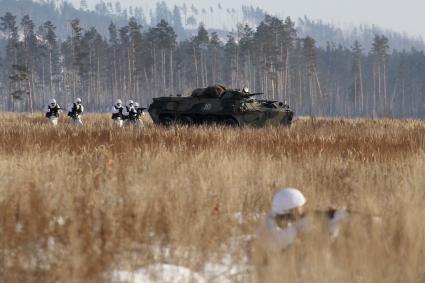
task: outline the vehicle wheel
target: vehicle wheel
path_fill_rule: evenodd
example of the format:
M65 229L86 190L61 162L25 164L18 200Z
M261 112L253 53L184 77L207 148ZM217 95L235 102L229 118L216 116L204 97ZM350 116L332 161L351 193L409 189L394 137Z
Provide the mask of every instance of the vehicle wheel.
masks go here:
M206 116L203 120L204 124L209 125L213 125L217 124L217 118L214 116Z
M292 115L287 115L289 116L284 117L282 121L281 120L281 124L285 126L290 127L292 122Z
M164 116L166 117L162 117L161 120L161 124L165 126L169 126L173 124L174 121L172 117L168 116Z
M184 115L179 118L179 122L180 124L189 126L194 124L194 121L192 117Z
M223 125L234 128L236 128L240 126L238 122L239 121L234 120L236 119L230 118L226 118L228 119L223 120Z

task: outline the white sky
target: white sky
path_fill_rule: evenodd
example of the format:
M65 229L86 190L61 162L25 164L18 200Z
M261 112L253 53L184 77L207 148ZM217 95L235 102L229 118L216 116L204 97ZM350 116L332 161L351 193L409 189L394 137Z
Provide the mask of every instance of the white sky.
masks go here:
M306 15L310 18L315 19L322 19L323 21L333 23L339 26L345 25L374 24L384 28L388 28L400 32L405 32L412 36L421 36L425 39L425 17L423 14L425 11L425 0L315 0L234 0L230 1L222 0L164 0L171 7L175 4L180 4L185 3L189 8L192 3L198 6L207 8L212 6L215 10L219 1L224 8L240 7L243 5L251 5L259 7L274 15L286 16L290 16L294 19ZM130 5L143 7L147 11L155 6L156 0L120 0L122 6ZM98 0L87 0L90 6L100 1ZM79 4L80 0L71 0L71 2ZM115 2L118 0L103 0L106 2Z

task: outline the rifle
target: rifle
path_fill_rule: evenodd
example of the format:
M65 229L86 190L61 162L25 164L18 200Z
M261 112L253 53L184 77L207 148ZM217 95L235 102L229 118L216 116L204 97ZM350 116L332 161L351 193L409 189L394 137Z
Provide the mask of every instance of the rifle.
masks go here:
M116 118L124 119L124 115L123 117L122 113L113 113L112 115L112 119L118 119Z
M73 119L77 119L78 118L80 114L78 114L78 113L73 111L69 111L68 114L68 116L72 118Z
M137 114L140 115L146 110L149 108L142 107L138 107L137 109L136 107Z
M59 107L58 107L54 109L50 108L47 109L50 111L46 112L45 116L48 118L51 118L49 117L54 116L58 118L60 115L61 110L65 110L63 108Z
M68 116L74 119L77 119L82 113L81 106L79 109L78 107L75 103L74 104L69 112L69 109L68 112Z
M382 216L377 214L373 214L365 212L362 212L350 209L342 208L338 208L330 207L330 208L322 210L313 210L309 212L307 212L307 214L326 215L329 219L333 219L336 214L337 213L341 213L345 214L345 217L352 217L354 216L372 220L378 222L382 220Z
M243 97L246 98L252 98L250 97L262 95L265 93L260 93L261 92L257 93L245 93Z

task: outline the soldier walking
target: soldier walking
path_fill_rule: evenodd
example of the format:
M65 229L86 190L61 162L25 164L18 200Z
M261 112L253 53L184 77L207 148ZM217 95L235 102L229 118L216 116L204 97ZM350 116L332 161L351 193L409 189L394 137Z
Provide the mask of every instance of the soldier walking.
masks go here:
M82 100L81 98L77 98L72 105L68 109L68 115L72 120L72 122L76 125L81 125L83 124L81 118L82 113L84 112L84 108L82 104Z
M112 113L112 119L117 127L121 127L123 126L123 122L124 116L123 114L124 108L122 104L122 100L121 99L117 99L114 104L111 111Z
M52 98L49 103L45 108L45 115L49 122L52 126L57 126L58 122L58 119L60 115L61 109L61 107L59 106L54 98Z

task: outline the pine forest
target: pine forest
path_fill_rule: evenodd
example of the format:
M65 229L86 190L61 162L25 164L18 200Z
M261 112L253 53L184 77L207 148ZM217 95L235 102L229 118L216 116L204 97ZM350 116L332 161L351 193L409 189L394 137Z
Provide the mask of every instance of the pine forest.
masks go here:
M66 104L81 96L88 111L106 111L117 97L126 100L131 98L147 106L154 97L182 94L187 95L195 88L216 84L221 84L231 88L247 87L256 92L264 92L263 98L288 102L298 115L317 116L425 118L425 55L423 49L414 47L401 49L391 48L391 39L383 34L375 33L369 47L357 39L347 45L330 41L319 45L314 37L303 35L290 17L282 18L260 13L262 17L258 24L238 23L237 29L226 34L216 30L210 30L200 21L191 36L187 34L179 20L187 24L188 18L175 6L174 15L156 16L156 24L148 24L140 17L128 17L127 21L110 21L100 32L98 27L85 27L78 17L67 22L67 34L59 33L54 23L47 18L38 25L28 14L20 17L6 11L0 18L0 27L5 43L2 51L0 75L0 111L40 111L51 97L55 97L60 104Z

